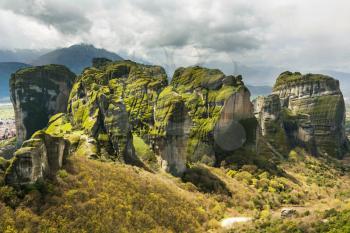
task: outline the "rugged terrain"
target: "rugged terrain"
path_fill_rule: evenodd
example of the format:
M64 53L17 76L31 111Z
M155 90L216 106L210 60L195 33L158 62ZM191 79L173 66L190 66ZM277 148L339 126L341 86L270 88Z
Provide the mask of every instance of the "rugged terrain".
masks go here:
M219 70L198 67L178 68L169 84L164 69L158 66L143 65L130 61L113 62L107 59L94 59L92 67L85 69L75 81L66 105L67 110L52 116L45 127L36 126L37 130L15 153L11 160L0 159L0 177L3 185L0 189L0 231L17 232L79 232L83 229L87 232L216 232L229 231L234 226L234 232L329 232L334 229L344 232L349 223L339 224L348 214L350 207L350 183L345 131L345 111L344 102L336 80L326 76L285 72L277 79L273 95L258 100L255 107L256 119L249 91L244 84L241 76L226 76ZM223 223L242 216L249 221L229 226ZM340 146L344 140L344 146L341 151L324 150L330 142ZM290 215L281 219L281 209L287 207L293 210Z
M261 97L256 100L256 107L255 111L260 123L262 134L270 139L270 142L277 147L285 144L288 148L299 146L306 148L312 155L326 154L334 157L341 158L348 152L348 141L345 132L345 122L346 112L344 99L339 86L339 81L325 75L311 74L303 75L300 73L283 72L277 79L273 90L273 94L267 97ZM282 134L276 138L279 132Z
M10 83L11 99L15 113L18 146L25 140L29 139L34 132L46 126L49 118L56 113L66 111L68 98L75 76L70 70L63 66L59 65L48 65L48 66L24 68L11 75Z

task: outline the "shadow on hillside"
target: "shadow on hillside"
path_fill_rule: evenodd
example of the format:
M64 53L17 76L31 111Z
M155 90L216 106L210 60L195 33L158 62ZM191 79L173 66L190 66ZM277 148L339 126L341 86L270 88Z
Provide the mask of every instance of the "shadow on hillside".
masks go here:
M225 195L229 196L233 195L231 193L224 182L218 177L209 171L207 168L199 166L195 166L197 167L188 168L187 170L182 177L183 182L189 182L195 185L201 192L208 193L224 194Z

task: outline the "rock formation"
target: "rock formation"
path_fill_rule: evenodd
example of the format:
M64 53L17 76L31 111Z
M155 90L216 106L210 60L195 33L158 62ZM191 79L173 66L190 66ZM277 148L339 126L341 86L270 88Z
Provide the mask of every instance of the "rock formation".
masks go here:
M69 140L69 137L63 136L70 131L72 127L62 113L54 116L50 119L48 129L37 131L29 140L25 141L20 149L15 152L13 160L11 162L11 166L7 169L5 179L6 183L16 186L33 183L41 179L53 177L62 166L70 151L70 146L74 144L73 140Z
M158 155L161 167L175 175L180 175L185 171L187 163L200 161L212 165L218 164L234 151L250 142L254 142L256 120L253 114L253 106L250 100L250 93L244 85L240 77L226 76L220 71L200 67L178 68L169 86L164 68L157 66L142 65L131 61L124 61L112 62L106 59L94 59L93 67L85 69L75 82L71 91L68 103L67 113L55 115L50 119L48 127L38 132L18 150L12 163L6 174L6 181L11 184L22 184L31 183L55 173L69 154L75 154L103 160L112 160L149 168L148 161L141 156L142 152L134 149L149 147L150 154ZM139 145L134 144L134 137ZM158 159L154 156L153 161Z
M263 135L271 138L282 133L286 138L285 142L291 147L300 146L306 148L311 154L327 154L339 158L343 156L348 148L348 142L345 133L345 106L343 96L340 90L338 81L330 77L317 74L311 74L303 75L299 73L284 72L278 78L274 87L272 96L258 98L255 103L255 112L258 118ZM279 140L273 142L276 144L282 144L283 137L278 136Z
M160 94L159 101L155 112L156 116L155 129L152 133L156 148L161 148L159 153L167 163L166 169L175 174L180 174L184 172L186 162L202 162L212 165L218 164L235 150L243 146L247 141L247 135L255 134L255 123L252 128L245 126L243 121L250 119L254 121L253 110L253 106L250 100L250 94L242 81L242 77L226 76L219 70L203 68L198 67L180 68L176 70L169 86ZM176 150L169 150L169 147L176 147ZM165 141L168 147L163 147Z
M15 113L18 146L21 145L24 140L29 139L34 132L43 128L48 124L49 117L57 113L66 111L69 94L74 81L75 75L65 67L60 65L48 65L46 66L33 67L21 69L12 75L10 81L11 100L14 107Z

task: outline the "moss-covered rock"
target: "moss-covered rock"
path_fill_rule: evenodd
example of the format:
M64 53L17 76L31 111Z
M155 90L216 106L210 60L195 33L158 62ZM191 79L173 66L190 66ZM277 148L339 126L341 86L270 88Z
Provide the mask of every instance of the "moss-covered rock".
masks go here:
M24 140L29 139L34 132L43 128L48 124L49 117L59 112L65 112L67 107L67 103L70 91L76 75L67 68L61 65L47 65L45 66L31 67L21 69L12 75L10 81L11 100L13 104L15 112L17 136L18 145L20 145Z
M250 99L250 94L242 81L241 76L226 76L219 70L206 68L195 66L196 67L178 68L175 72L169 87L163 90L159 97L155 111L155 126L152 134L157 148L166 150L161 153L166 161L166 167L171 170L177 168L175 173L184 170L185 163L192 162L203 162L212 165L217 164L233 151L241 147L247 143L246 136L250 130L255 131L255 127L250 128L242 125L239 120L248 119L256 120L253 115L253 109ZM165 144L169 147L178 148L171 150L163 145Z
M83 130L88 136L96 139L98 150L97 156L109 159L122 161L134 164L141 164L135 153L132 140L133 134L140 137L147 137L151 127L154 125L154 109L158 96L161 91L167 84L167 78L164 69L158 66L151 66L139 64L131 61L125 61L111 62L102 60L94 67L86 69L74 85L70 96L68 110L71 121L75 128Z
M94 67L88 68L77 78L72 88L68 102L67 113L59 113L51 117L46 128L34 134L32 138L24 143L22 148L18 150L6 176L8 183L15 184L20 183L33 182L46 176L46 167L53 167L52 171L59 169L61 163L50 163L50 160L57 161L57 155L65 157L74 153L97 159L118 161L154 169L158 167L156 163L160 160L160 165L173 174L180 175L185 171L187 163L198 162L204 162L211 165L219 164L225 157L244 145L255 141L255 124L249 121L254 119L249 93L240 76L225 76L221 71L198 67L181 68L176 71L170 85L167 85L167 78L164 69L158 66L143 65L130 61L123 61L113 62L103 59L95 59ZM43 167L39 164L48 164Z
M348 149L348 142L346 137L344 128L345 122L345 105L343 96L340 90L338 81L328 76L317 74L311 74L303 75L300 73L283 72L277 79L274 89L274 95L260 98L256 101L256 110L262 131L263 135L267 136L271 139L275 133L276 127L271 127L277 125L284 130L287 141L289 147L301 146L308 149L312 154L326 154L340 158L345 154ZM277 145L281 142L277 140L274 144Z
M80 139L76 140L73 139L73 135L72 128L67 117L63 114L57 114L50 118L48 127L42 130L35 132L30 139L23 142L22 147L15 152L13 157L10 161L11 163L6 170L5 179L6 183L12 185L16 186L30 184L45 178L55 177L56 172L60 169L73 148L77 146L77 144Z

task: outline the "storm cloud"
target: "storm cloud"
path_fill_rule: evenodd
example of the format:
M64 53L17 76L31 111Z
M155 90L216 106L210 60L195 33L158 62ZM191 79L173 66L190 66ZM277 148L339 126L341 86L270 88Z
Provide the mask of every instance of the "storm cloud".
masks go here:
M85 15L84 9L72 3L75 1L67 1L62 5L60 1L50 0L7 0L1 0L0 5L3 9L12 11L13 13L29 17L36 20L40 23L53 27L63 33L74 34L81 32L86 32L92 27L92 23Z
M77 43L90 43L114 51L125 57L132 59L136 58L165 66L171 68L199 64L223 69L228 72L232 72L234 66L271 66L287 68L293 70L311 70L332 69L340 71L350 72L350 27L349 20L350 2L346 0L307 0L286 0L282 1L268 0L220 0L216 1L202 0L189 1L185 0L74 0L1 0L0 5L0 49L29 48L51 48L67 46Z

